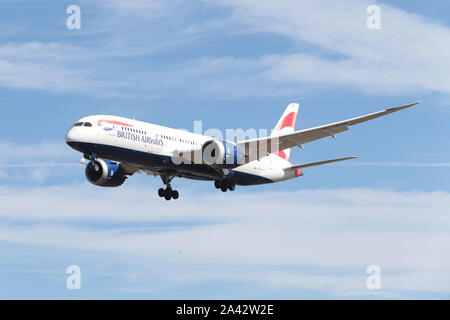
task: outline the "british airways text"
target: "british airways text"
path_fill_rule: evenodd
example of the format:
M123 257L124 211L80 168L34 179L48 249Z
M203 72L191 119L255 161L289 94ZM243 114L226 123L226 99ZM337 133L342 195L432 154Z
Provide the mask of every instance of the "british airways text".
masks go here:
M152 138L148 136L133 133L124 131L117 131L117 137L119 138L126 139L134 141L163 146L164 145L162 139Z

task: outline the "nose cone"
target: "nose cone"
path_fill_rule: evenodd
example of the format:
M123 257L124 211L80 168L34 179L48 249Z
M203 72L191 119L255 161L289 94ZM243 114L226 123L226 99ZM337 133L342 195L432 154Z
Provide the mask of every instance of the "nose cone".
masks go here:
M78 150L77 145L79 144L80 140L80 132L79 128L73 127L66 133L65 140L66 144L72 148L76 150Z
M74 142L75 140L74 128L72 128L66 133L65 140L68 145L70 145L70 142Z
M86 132L85 128L78 126L74 126L66 133L65 137L65 141L68 146L77 151L89 154L93 152L89 149L89 144L91 140L89 134L89 132Z

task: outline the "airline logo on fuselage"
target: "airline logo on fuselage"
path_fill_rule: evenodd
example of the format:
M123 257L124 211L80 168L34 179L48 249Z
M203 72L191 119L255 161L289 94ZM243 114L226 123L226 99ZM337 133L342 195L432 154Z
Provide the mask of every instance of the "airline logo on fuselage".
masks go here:
M102 128L102 129L106 131L110 131L114 129L116 124L118 126L133 127L132 125L118 121L114 120L99 120L98 122L98 126Z

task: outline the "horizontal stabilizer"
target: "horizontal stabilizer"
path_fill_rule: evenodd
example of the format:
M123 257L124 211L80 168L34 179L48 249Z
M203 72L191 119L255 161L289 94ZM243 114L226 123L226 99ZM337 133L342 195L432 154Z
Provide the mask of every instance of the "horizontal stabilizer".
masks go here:
M358 157L353 156L351 157L340 158L327 160L316 162L310 163L297 165L287 168L288 169L299 169L316 166L327 164L335 162L343 161L353 159L360 158Z

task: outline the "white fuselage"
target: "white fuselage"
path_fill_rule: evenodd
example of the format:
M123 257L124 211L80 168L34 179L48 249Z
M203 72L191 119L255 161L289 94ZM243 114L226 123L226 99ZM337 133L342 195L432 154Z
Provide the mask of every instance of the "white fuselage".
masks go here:
M214 139L207 136L196 134L186 131L153 124L116 116L102 115L95 115L80 119L66 134L66 142L74 149L88 155L94 154L102 158L127 164L138 169L156 174L165 174L193 179L210 180L216 180L226 175L233 175L236 184L245 185L268 183L290 179L299 175L298 171L288 169L292 166L290 162L274 154L236 167L229 170L214 168L205 164L176 165L172 163L171 159L175 150L201 149L203 144ZM91 126L85 126L86 122Z

